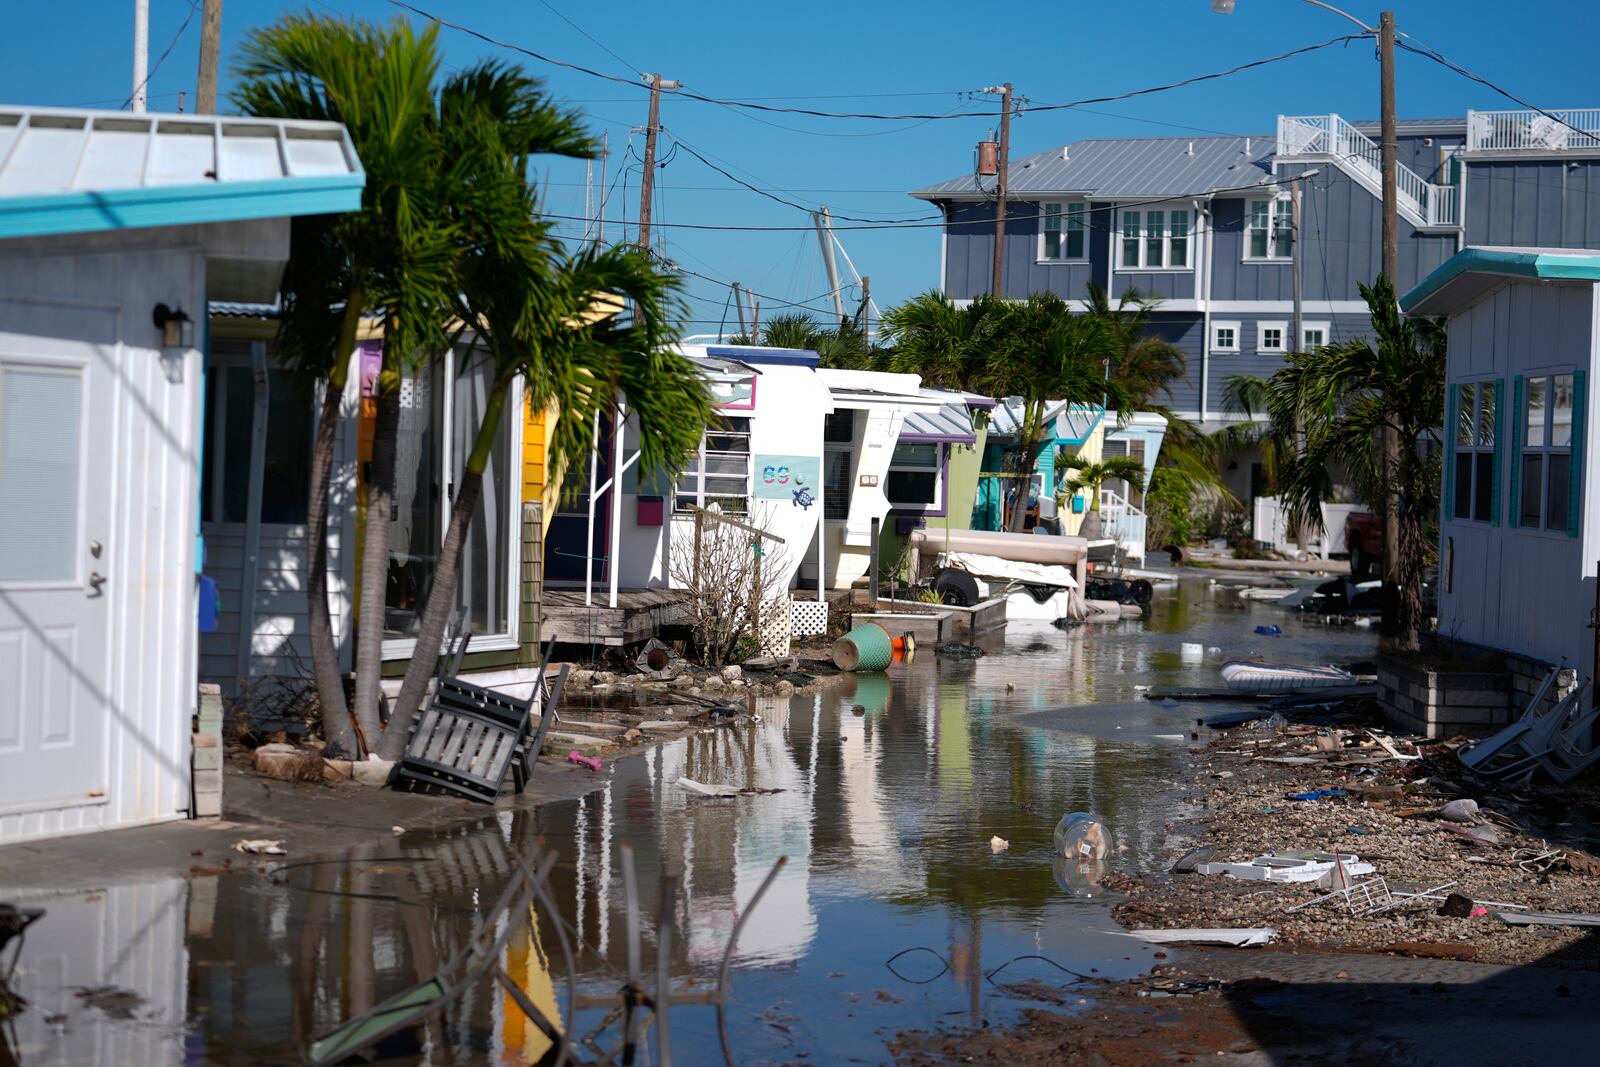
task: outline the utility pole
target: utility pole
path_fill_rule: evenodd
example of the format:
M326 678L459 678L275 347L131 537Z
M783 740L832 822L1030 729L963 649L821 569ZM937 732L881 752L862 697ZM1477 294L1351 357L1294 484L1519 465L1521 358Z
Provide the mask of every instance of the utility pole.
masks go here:
M1382 269L1392 285L1398 286L1397 147L1394 50L1396 31L1394 13L1386 10L1380 14L1379 32L1381 97L1381 151L1383 206L1382 241ZM1398 436L1393 426L1386 420L1380 431L1385 491L1383 522L1384 568L1382 607L1385 630L1391 634L1398 633L1399 607L1399 531L1398 496L1394 484L1399 458Z
M750 294L752 304L751 311L751 322L749 340L750 344L759 344L760 312L760 299Z
M748 339L750 335L747 329L746 310L743 296L739 282L731 282L733 299L737 309L739 320L740 333Z
M646 252L650 250L651 205L653 192L657 137L659 129L660 94L663 89L672 90L680 87L680 82L663 79L659 73L653 73L648 76L651 86L646 135L646 141L641 184L641 205L639 215L638 246Z
M201 41L196 93L196 112L200 114L217 114L217 85L223 0L204 0L202 12Z
M135 113L145 113L147 101L149 0L135 0L134 47L133 57L132 88L130 99L131 110Z
M997 190L992 295L998 298L1003 295L1003 273L1009 161L1009 133L1013 87L1009 81L1002 86L985 88L985 93L1000 94L1002 98L997 177Z
M1302 271L1301 180L1307 175L1301 174L1289 178L1291 197L1292 266L1291 270L1292 292L1292 338L1285 350L1292 351L1302 351L1304 341Z
M840 322L844 320L842 296L840 289L836 262L831 237L831 220L828 207L824 204L819 211L812 213L822 251L823 260L830 286L836 320Z
M607 196L607 176L609 152L609 131L603 132L600 178L600 184L597 191L598 209L598 243L603 246L605 242L605 208Z
M862 296L857 313L858 323L864 336L870 327L870 310L871 306L870 283L870 276L863 276L861 280Z

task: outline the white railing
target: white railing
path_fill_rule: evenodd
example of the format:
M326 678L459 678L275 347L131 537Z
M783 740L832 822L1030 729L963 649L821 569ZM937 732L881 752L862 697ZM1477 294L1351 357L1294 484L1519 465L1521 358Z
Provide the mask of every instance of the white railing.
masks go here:
M1529 110L1489 111L1468 111L1466 149L1470 151L1563 151L1600 149L1600 109L1569 109L1543 113Z
M1113 539L1128 557L1142 561L1145 557L1148 520L1146 513L1129 502L1114 490L1102 488L1100 492L1102 525L1102 536Z
M1264 496L1254 499L1252 534L1253 540L1287 555L1298 551L1298 546L1287 524L1285 512L1277 498ZM1309 537L1306 551L1311 555L1326 559L1346 552L1345 525L1350 514L1367 510L1362 504L1322 503L1320 507L1324 533L1321 537Z
M1302 156L1330 157L1346 171L1380 195L1382 186L1382 153L1380 145L1337 114L1310 116L1279 116L1277 156L1283 158ZM1455 187L1434 185L1403 165L1396 162L1397 205L1411 216L1414 224L1430 226L1453 226L1459 224L1459 196Z

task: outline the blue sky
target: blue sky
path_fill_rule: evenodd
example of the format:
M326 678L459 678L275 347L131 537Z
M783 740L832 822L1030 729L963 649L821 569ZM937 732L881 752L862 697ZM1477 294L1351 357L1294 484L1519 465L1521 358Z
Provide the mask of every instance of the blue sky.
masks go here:
M1062 102L1138 89L1233 66L1331 38L1355 27L1299 0L1239 0L1233 16L1212 14L1208 0L1155 0L1130 8L1105 3L837 2L788 3L711 1L581 4L574 0L413 0L416 6L500 39L621 77L656 69L709 96L823 110L931 114L995 109L974 91L1009 79L1034 103ZM742 178L798 203L879 220L926 215L904 192L970 170L972 147L996 121L982 116L920 123L841 120L755 113L669 96L662 110L664 167L657 174L656 221L803 228L768 232L714 232L660 227L658 247L667 258L717 281L689 277L695 333L736 321L725 282L738 281L763 295L763 318L782 300L827 312L827 281L808 215L737 186L672 143L678 139ZM1353 118L1377 117L1377 66L1371 45L1355 42L1227 78L1125 102L1023 116L1013 124L1014 156L1087 137L1272 132L1277 113L1338 113ZM1394 5L1400 30L1543 108L1600 106L1593 56L1600 5L1559 0L1402 0ZM133 0L23 5L9 13L7 61L0 69L0 102L119 108L129 94ZM522 61L611 140L608 238L636 219L645 91L536 62L446 28L441 34L448 63L460 67L486 56ZM841 232L847 252L883 307L938 284L939 244L936 228ZM1424 58L1400 53L1397 100L1402 117L1441 116L1514 105ZM193 93L199 33L196 15L151 80L151 110L173 110L180 90ZM224 0L224 73L244 32L307 4L258 0ZM538 167L551 213L584 215L584 164L554 159ZM151 0L151 61L167 48L190 9L190 0ZM383 0L312 0L310 10L375 18L408 17ZM1371 24L1378 14L1354 1L1345 8Z

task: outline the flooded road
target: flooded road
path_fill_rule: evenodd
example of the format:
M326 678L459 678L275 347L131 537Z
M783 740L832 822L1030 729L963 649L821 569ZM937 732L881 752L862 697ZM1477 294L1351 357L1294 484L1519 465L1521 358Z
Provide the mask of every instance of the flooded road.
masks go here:
M735 958L728 1024L739 1063L886 1063L885 1039L902 1029L1003 1024L1021 1004L1000 986L1033 978L1060 985L1069 974L1130 975L1149 968L1153 949L1118 932L1103 890L1053 863L1052 829L1064 812L1097 811L1123 847L1112 866L1138 871L1158 864L1168 825L1184 813L1178 776L1196 718L1224 707L1142 701L1140 686L1213 685L1222 659L1254 653L1317 664L1368 658L1376 645L1370 631L1325 628L1198 581L1159 591L1152 619L1062 630L1013 626L988 642L983 658L919 656L880 675L853 676L822 695L756 699L759 723L693 735L611 766L605 786L580 800L494 813L444 834L407 833L335 856L295 858L264 873L196 868L182 877L40 900L51 914L30 939L14 987L31 1001L16 1025L19 1064L294 1063L308 1038L427 975L465 944L473 921L499 894L518 851L539 839L559 856L550 888L578 952L574 967L583 993L615 993L628 963L618 846L632 842L646 919L645 969L655 973L654 918L663 871L679 879L672 974L709 988L735 922L778 857L788 860L767 896L747 917ZM517 1063L537 1061L550 1042L516 1010L508 994L483 981L427 1031L425 1045L392 1048L394 1062ZM548 914L536 909L531 926L515 933L502 963L530 1000L555 1017L566 974ZM677 1063L720 1062L713 1009L683 1005L671 1012ZM678 785L678 779L782 791L727 799L697 797ZM137 995L119 1014L74 989L108 987ZM1199 665L1180 662L1182 641L1220 649ZM579 1013L579 1034L601 1021L599 1009ZM1282 637L1256 636L1257 624L1280 624Z

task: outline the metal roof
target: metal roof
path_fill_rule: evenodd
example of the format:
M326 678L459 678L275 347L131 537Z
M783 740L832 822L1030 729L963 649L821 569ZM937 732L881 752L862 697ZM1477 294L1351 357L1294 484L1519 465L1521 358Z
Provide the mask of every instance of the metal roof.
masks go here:
M964 403L946 405L931 411L913 411L905 416L900 436L900 440L921 441L935 441L953 443L972 444L976 442L976 435L970 413Z
M337 123L207 116L0 106L0 238L327 213L358 208L365 175L344 127Z
M1084 140L1031 155L1011 163L1008 191L1013 198L1040 193L1130 197L1180 196L1254 187L1271 176L1270 163L1277 144L1273 135L1254 137L1137 138ZM971 173L911 193L916 198L933 200L992 192L993 179L986 179L982 190Z
M1062 444L1080 444L1086 441L1105 414L1103 407L1072 404L1062 401L1048 401L1045 410L1045 420L1053 424L1056 442ZM1019 435L1024 403L1020 397L1009 397L1002 400L990 414L989 435L990 439L1015 437Z

